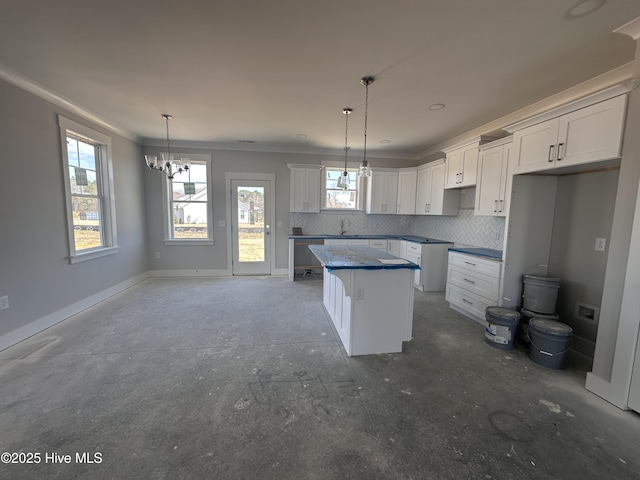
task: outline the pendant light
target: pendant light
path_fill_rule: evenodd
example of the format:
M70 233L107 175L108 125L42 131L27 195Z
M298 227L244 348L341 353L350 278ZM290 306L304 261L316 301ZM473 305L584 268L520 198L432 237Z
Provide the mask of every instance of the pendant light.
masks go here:
M346 190L348 189L350 182L349 174L347 170L347 153L350 148L348 145L348 120L349 116L352 112L352 108L343 108L343 113L345 116L345 135L344 158L344 170L342 174L339 178L337 183L337 187Z
M188 158L175 159L171 153L169 130L169 120L173 118L170 114L163 114L161 115L165 120L166 128L167 150L167 154L163 153L160 162L156 155L145 155L145 160L147 165L150 169L157 170L163 173L171 180L173 180L175 174L190 170L191 160Z
M368 88L370 84L374 82L374 77L370 76L366 76L361 79L360 83L365 86L365 106L364 129L364 138L363 159L358 171L358 175L362 177L367 177L371 176L371 170L366 156L367 152L367 132L368 110Z

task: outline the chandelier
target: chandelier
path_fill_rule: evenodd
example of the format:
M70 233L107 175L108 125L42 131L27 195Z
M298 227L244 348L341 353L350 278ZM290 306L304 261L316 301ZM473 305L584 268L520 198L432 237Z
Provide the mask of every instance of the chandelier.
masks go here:
M367 177L371 176L371 170L366 156L367 152L367 132L368 110L368 93L369 85L374 82L374 77L370 76L366 76L361 79L360 83L365 86L365 106L364 129L364 138L363 159L361 164L358 170L358 175L362 177Z
M173 118L170 114L162 114L161 116L165 119L166 127L167 149L167 154L162 154L159 162L157 155L145 155L145 160L147 165L150 169L157 170L163 173L171 180L173 180L175 174L181 173L189 170L191 162L189 158L174 159L173 155L171 153L169 131L169 120Z
M348 189L350 182L349 174L347 170L347 153L350 148L348 145L348 120L349 116L352 112L352 108L344 108L342 111L345 116L345 135L344 158L344 170L342 174L339 178L337 183L337 187L346 190Z

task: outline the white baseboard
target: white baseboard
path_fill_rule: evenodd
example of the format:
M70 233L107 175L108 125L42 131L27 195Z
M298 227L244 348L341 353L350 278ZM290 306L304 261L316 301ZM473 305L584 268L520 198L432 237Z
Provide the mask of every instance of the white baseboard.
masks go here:
M122 292L130 287L147 279L149 275L145 272L88 297L29 323L17 329L0 336L0 351L18 343L42 331L111 297Z

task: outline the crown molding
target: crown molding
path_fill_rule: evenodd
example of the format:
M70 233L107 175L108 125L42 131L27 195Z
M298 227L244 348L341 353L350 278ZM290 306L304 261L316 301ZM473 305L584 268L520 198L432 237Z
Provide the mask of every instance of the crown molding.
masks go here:
M615 33L619 33L627 35L637 41L640 37L640 17L637 18L618 28L613 31Z
M140 144L140 137L136 135L132 132L104 119L98 115L55 92L41 85L25 76L10 69L0 64L0 78L34 95L83 118L97 125Z

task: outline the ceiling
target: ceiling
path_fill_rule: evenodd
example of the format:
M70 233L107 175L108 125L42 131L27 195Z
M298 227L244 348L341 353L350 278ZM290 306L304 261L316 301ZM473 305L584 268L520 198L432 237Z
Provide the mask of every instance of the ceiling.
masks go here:
M134 0L1 0L0 5L0 70L28 80L93 114L143 144L166 136L162 113L172 114L171 142L194 141L244 148L290 151L341 150L344 145L344 107L354 108L349 120L349 144L355 149L362 148L365 90L359 79L368 74L376 78L369 88L368 150L375 154L416 156L429 148L634 60L635 41L612 31L640 15L640 0L326 0L315 2L300 0ZM429 110L429 105L444 103L445 109ZM598 7L591 14L582 14L591 6Z

